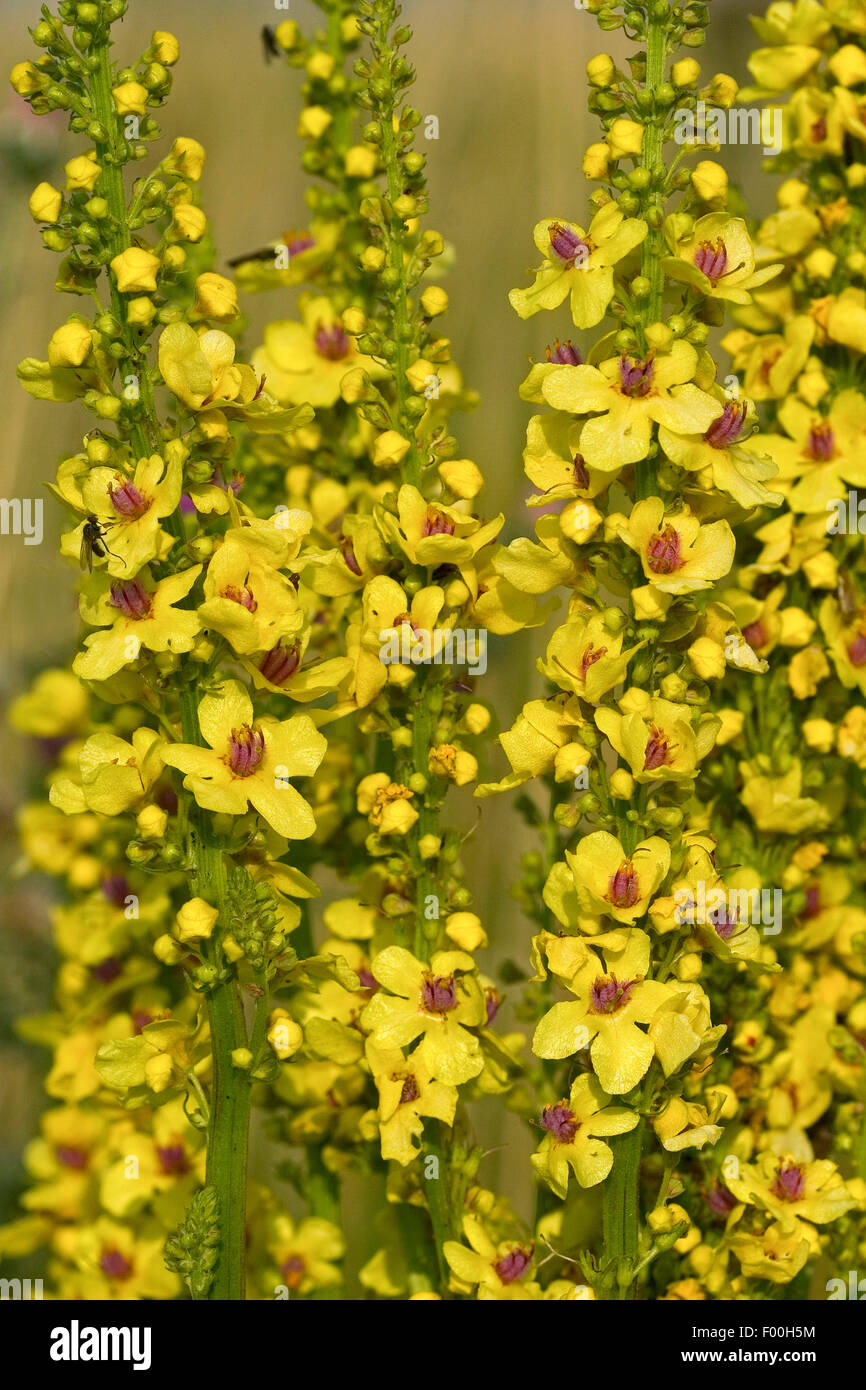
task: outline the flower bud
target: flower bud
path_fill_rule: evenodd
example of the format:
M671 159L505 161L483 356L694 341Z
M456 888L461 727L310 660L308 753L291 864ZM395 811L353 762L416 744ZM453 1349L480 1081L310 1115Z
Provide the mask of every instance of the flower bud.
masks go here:
M29 211L34 220L38 222L49 223L55 222L59 216L63 205L63 198L62 193L47 182L41 182L34 190L30 197L29 204Z
M210 939L220 911L201 898L197 897L186 902L176 915L175 935L182 942Z

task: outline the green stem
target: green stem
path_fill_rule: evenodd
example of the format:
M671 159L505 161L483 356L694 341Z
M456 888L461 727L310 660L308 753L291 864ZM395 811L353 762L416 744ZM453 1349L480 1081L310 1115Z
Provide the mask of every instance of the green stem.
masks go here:
M252 1081L248 1072L232 1065L232 1052L248 1046L246 1025L238 982L233 973L225 971L218 930L210 944L215 951L220 974L207 994L213 1070L211 1106L208 1127L206 1184L216 1189L219 1205L220 1253L209 1295L210 1300L244 1301L245 1277L247 1157ZM226 868L222 845L213 832L209 817L196 806L189 811L189 847L193 865L192 880L195 894L218 908L224 929L227 892ZM204 746L198 723L196 693L194 689L183 692L181 704L184 741Z
M650 292L643 302L642 320L645 325L658 321L661 317L664 285L664 272L662 266L663 235L662 228L650 226L650 230L642 245L641 254L641 274L650 282ZM666 171L663 158L663 138L665 115L656 110L645 123L640 164L651 176L650 190L662 188ZM653 94L664 81L668 34L668 20L654 18L650 12L647 22L647 52L645 90Z
M638 1179L643 1139L644 1121L642 1116L637 1126L630 1132L609 1141L614 1154L613 1166L603 1189L603 1228L605 1257L616 1262L619 1270L624 1259L633 1259L638 1252L639 1216ZM630 1286L618 1283L614 1297L618 1299L627 1299L630 1295Z
M393 122L396 105L393 95L382 105L381 116L382 138L382 160L386 176L389 208L388 239L388 262L393 282L390 299L393 315L393 339L397 347L393 367L396 399L395 426L411 444L403 465L405 481L414 487L421 487L422 467L415 434L415 426L408 413L407 402L411 389L406 373L410 364L410 348L414 335L410 322L408 289L405 266L405 236L403 219L393 211L393 205L402 192L397 140ZM382 52L388 51L390 29L394 21L396 6L392 4L381 22L379 40Z
M642 340L641 346L644 354L648 351L645 328L661 319L663 310L664 273L662 265L663 247L662 219L650 216L649 231L641 247L641 275L649 282L650 292L641 302L638 327ZM638 167L646 170L650 176L648 200L652 208L656 190L663 188L666 175L663 154L665 115L656 109L645 121L642 150ZM647 10L647 46L645 90L653 94L664 81L668 41L668 20L656 18ZM648 458L636 464L634 472L635 500L642 500L657 494L656 466L654 459ZM655 220L659 221L659 226L652 226Z
M119 120L112 94L112 67L109 40L97 50L98 64L91 77L91 94L94 116L107 132L107 140L94 142L101 167L98 187L109 206L107 241L112 259L131 246L123 172L123 142L120 135ZM138 454L143 456L159 449L161 434L155 408L152 384L145 359L136 337L136 330L128 322L126 301L119 291L112 273L108 269L112 311L121 331L121 338L126 354L120 365L121 377L126 375L126 367L139 379L139 417L129 421L130 438Z

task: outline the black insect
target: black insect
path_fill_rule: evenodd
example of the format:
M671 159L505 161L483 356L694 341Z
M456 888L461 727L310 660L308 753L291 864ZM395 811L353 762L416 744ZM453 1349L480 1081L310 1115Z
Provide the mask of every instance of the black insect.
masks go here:
M86 518L83 526L80 553L80 562L81 568L92 572L94 555L98 558L103 558L107 555L121 559L105 545L106 529L94 514L89 514Z
M263 25L261 32L261 36L265 59L268 64L275 57L279 57L281 53L281 49L277 43L274 31L267 25Z
M276 245L272 245L251 253L241 255L228 260L227 264L231 269L250 261L273 262L275 257Z

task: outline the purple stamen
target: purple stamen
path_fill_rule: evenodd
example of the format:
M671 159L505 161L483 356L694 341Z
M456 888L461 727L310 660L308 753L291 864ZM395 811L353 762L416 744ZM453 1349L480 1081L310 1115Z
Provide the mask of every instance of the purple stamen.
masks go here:
M564 1099L558 1103L546 1105L542 1113L541 1122L542 1126L550 1132L559 1143L571 1143L578 1129L578 1124L573 1113Z
M110 486L108 490L111 504L118 515L127 519L135 519L141 517L149 509L150 501L131 481L121 479L118 474L119 486Z
M747 411L746 403L727 402L721 415L715 419L705 433L704 438L711 446L717 449L723 449L737 440L741 434Z
M109 598L109 602L127 617L134 620L146 618L152 607L152 597L138 580L124 582L115 582L111 584Z
M442 977L427 974L422 982L421 997L422 1006L426 1012L443 1014L453 1009L456 1005L456 987L454 976Z
M706 241L701 243L694 255L693 263L714 285L726 272L728 260L726 247L724 241L720 238L714 243Z
M252 774L261 762L265 747L264 734L258 729L245 725L239 730L232 730L229 742L228 764L232 771L239 777L246 777Z

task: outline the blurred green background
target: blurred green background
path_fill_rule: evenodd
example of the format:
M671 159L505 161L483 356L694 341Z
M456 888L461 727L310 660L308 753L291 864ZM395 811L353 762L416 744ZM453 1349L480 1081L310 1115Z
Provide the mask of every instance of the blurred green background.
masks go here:
M586 111L585 62L601 50L623 60L632 49L620 34L604 35L573 0L404 0L404 14L416 32L409 54L419 71L413 100L423 114L439 116L439 141L420 141L428 160L432 223L456 248L456 266L448 282L452 308L444 323L468 385L481 392L481 408L455 420L463 454L476 459L487 478L485 514L507 513L507 538L531 527L520 454L529 410L516 396L530 356L543 357L546 342L569 333L567 311L521 323L508 307L507 293L536 261L531 229L542 216L584 221L589 190L580 171L583 151L599 130ZM44 249L27 209L28 194L40 179L62 182L62 166L79 148L60 114L37 119L9 87L0 97L0 370L3 402L0 441L0 497L45 497L45 537L41 546L24 546L21 536L0 537L0 609L3 625L0 701L9 702L43 666L67 661L78 628L73 575L55 556L61 509L43 489L61 457L76 450L93 420L75 408L32 401L16 383L15 363L26 354L44 358L48 337L75 304L52 291L58 258ZM131 0L130 13L117 29L119 61L134 61L156 27L174 32L182 45L172 98L159 115L165 134L156 157L178 133L198 138L208 150L202 194L222 261L306 222L296 129L302 76L279 61L265 65L260 38L261 25L292 17L309 28L311 5L294 0L286 12L263 0ZM11 1214L23 1178L20 1155L40 1111L43 1055L15 1040L14 1016L49 1006L53 964L48 916L52 883L18 875L14 827L15 806L38 785L40 768L32 748L3 725L0 771L3 887L0 897L0 1219ZM505 956L527 961L529 927L507 893L523 850L534 847L508 797L483 803L483 820L468 849L469 881L493 944L484 968ZM492 1101L479 1121L485 1143L498 1147L481 1170L485 1185L505 1187L525 1216L531 1214L530 1137ZM541 688L534 662L543 638L492 639L489 672L479 689L507 728L523 701ZM714 0L710 44L696 52L707 77L721 69L744 83L752 35L746 4ZM38 22L38 4L4 0L0 17L0 70L34 55L27 28ZM761 178L758 152L736 148L719 156L758 214L770 210L774 181ZM292 291L247 299L250 350L267 319L291 314ZM459 809L468 828L475 808L464 801ZM500 756L489 775L500 776L506 767Z

